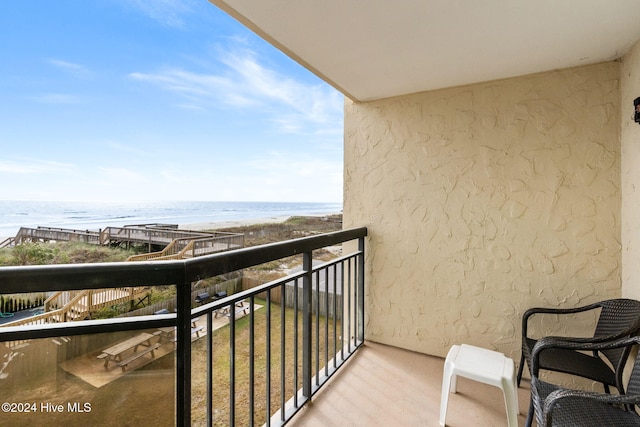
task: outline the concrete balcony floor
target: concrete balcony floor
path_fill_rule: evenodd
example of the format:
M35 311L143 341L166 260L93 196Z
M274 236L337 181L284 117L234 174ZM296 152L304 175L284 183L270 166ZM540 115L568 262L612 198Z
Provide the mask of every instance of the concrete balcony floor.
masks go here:
M444 359L425 355L371 342L367 342L316 395L310 405L300 411L288 425L299 427L320 426L438 426ZM448 398L447 426L454 427L485 426L507 426L506 412L502 393L499 388L459 377L457 391ZM518 418L519 426L524 426L529 403L529 385L523 381L523 388L518 389L520 414Z

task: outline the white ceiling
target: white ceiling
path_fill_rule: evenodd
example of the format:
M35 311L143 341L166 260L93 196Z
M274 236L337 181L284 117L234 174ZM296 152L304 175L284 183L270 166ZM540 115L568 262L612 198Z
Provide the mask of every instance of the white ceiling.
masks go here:
M209 0L355 101L365 101L418 92L499 79L600 62L620 58L640 37L640 0L329 0Z

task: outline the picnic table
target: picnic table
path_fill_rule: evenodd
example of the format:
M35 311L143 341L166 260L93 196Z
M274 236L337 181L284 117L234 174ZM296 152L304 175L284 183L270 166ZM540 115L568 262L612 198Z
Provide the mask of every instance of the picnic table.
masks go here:
M163 339L167 341L175 342L174 333L175 335L175 327L161 327L163 328L158 328L156 332L154 332L154 335L159 335L161 340L162 339Z
M175 327L163 327L158 329L152 334L158 336L159 336L161 340L167 340L165 341L175 342ZM201 318L198 317L191 319L191 333L197 335L195 336L200 337L200 332L206 329L202 326L198 326L197 323Z
M124 370L125 366L130 362L150 352L153 354L154 350L160 347L160 344L151 344L151 339L155 336L148 333L141 333L137 335L120 342L108 348L103 350L101 354L97 356L100 359L105 359L104 366L107 370L110 362L115 362ZM123 353L124 353L133 348L134 355L122 360ZM139 346L147 347L142 352L137 352Z
M251 305L244 300L235 302L234 310L233 314L229 305L223 307L223 308L219 309L214 312L214 318L216 318L220 315L225 315L230 318L231 314L236 315L242 312L246 315L249 311Z

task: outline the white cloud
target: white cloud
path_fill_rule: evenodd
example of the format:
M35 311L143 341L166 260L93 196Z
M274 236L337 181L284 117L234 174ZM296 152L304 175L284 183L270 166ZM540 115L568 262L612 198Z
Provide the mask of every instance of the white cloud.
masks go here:
M66 172L71 168L71 164L62 163L60 162L37 160L31 161L0 161L0 173L13 174L22 174L27 175L38 174L53 173L51 172L60 173Z
M181 103L183 104L178 104L176 105L177 107L185 110L200 111L204 111L204 109L202 106L195 104L191 104Z
M183 28L185 25L185 16L191 14L193 10L192 0L127 0L125 4L138 10L152 19L167 27L178 28Z
M260 190L279 200L336 201L342 201L343 163L340 157L325 158L306 155L302 157L298 154L272 151L249 161L245 170L249 175L263 180L264 185Z
M219 60L224 66L224 71L220 73L199 73L177 68L166 69L153 73L133 72L129 76L134 79L150 83L189 99L191 108L212 108L221 104L243 109L251 108L267 115L273 123L281 132L313 134L341 134L342 128L343 96L325 84L307 84L284 76L260 64L254 52L244 49L219 51Z
M70 73L75 76L85 78L90 76L91 72L84 66L80 64L73 63L57 59L50 59L48 62L52 65L65 71Z
M279 201L283 202L300 201L317 202L321 201L338 202L342 201L342 185L343 167L340 157L324 159L311 155L302 155L291 152L273 151L262 153L252 151L244 157L241 166L225 161L211 168L201 168L195 173L178 164L164 164L153 176L153 183L140 187L139 196L144 195L148 199L260 201ZM142 184L134 179L127 186L133 188Z
M231 80L224 77L194 73L178 69L167 69L155 74L142 73L136 72L129 74L130 78L154 84L165 90L175 92L196 102L200 102L204 104L208 104L221 98L219 92L228 93L233 84Z
M99 167L97 170L99 179L111 184L126 184L132 186L134 186L142 182L147 182L150 180L145 175L130 169L118 167Z
M234 90L243 91L250 96L270 104L276 103L282 106L287 106L289 110L282 110L284 114L278 116L273 120L284 125L283 129L293 129L311 124L318 125L326 125L337 122L337 127L342 128L342 122L343 96L325 84L310 85L293 80L263 66L258 61L255 54L248 50L229 50L221 53L221 61L238 76Z

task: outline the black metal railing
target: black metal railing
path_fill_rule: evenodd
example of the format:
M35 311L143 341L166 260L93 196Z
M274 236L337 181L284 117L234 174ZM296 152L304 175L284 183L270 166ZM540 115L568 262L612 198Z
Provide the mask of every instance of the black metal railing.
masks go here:
M71 356L95 361L95 355L117 339L121 340L125 331L148 331L152 335L174 328L174 339L169 340L174 357L173 384L175 425L283 425L294 415L361 344L364 338L364 240L367 228L357 228L185 260L130 263L114 263L0 268L0 293L7 294L137 286L173 286L176 294L176 313L29 326L0 327L0 342L7 344L49 339L61 346L60 338L87 337L92 339L89 345L86 340L76 346L82 350L58 354L56 362L63 366ZM191 283L299 254L303 259L303 269L286 277L193 308ZM352 250L336 259L314 266L313 254L315 250L347 242L358 243L344 245ZM193 363L192 349L206 348L204 366L207 380L194 384L193 372L200 372ZM220 351L228 352L228 363L217 365L214 353ZM193 331L206 330L206 340L192 340ZM4 371L4 380L22 383L23 379ZM78 410L80 403L74 402L68 409ZM193 328L197 321L204 323L204 328ZM229 398L219 398L222 388ZM123 364L124 360L114 359L113 363ZM4 358L10 361L17 351ZM223 328L215 328L221 322L226 322ZM205 402L202 406L196 403L196 398ZM8 413L0 414L9 421Z

